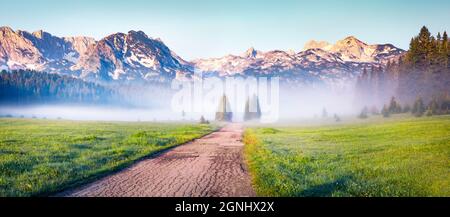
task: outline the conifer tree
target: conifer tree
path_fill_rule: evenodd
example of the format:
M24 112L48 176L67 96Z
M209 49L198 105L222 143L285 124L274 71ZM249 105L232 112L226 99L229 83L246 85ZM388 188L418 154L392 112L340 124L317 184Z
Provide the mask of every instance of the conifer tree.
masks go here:
M322 116L323 118L327 118L328 116L328 114L326 108L323 108L322 112Z
M418 37L419 41L419 51L422 56L423 54L423 58L427 58L426 57L427 52L430 50L431 42L430 44L431 38L431 34L426 26L423 26L421 29Z
M365 106L362 110L359 116L357 116L361 119L365 119L368 118L368 111L369 113L367 106Z
M340 117L336 114L334 114L334 118L336 122L340 122L341 121Z
M202 115L200 119L200 124L206 124L207 122L203 115Z
M245 106L244 115L244 121L247 121L251 119L250 110L250 100L248 96Z
M412 113L416 116L419 117L423 115L425 111L425 107L423 101L421 97L418 97L416 100L412 109Z
M390 114L389 110L386 105L384 105L382 111L382 113L383 117L387 117L386 118L390 116Z
M444 31L442 39L442 53L444 61L444 67L448 69L449 65L450 53L449 45L448 36L446 31Z
M407 62L414 68L415 66L419 60L420 51L419 50L419 41L417 37L411 39L408 54L407 52L406 58Z
M428 106L428 110L430 111L432 115L436 115L439 114L439 105L436 98L433 98L430 102Z
M394 113L399 113L401 112L401 108L400 104L396 101L395 97L392 97L390 101L389 108L388 108L390 113L396 114Z
M433 114L433 113L429 107L425 112L425 115L428 116L432 116Z

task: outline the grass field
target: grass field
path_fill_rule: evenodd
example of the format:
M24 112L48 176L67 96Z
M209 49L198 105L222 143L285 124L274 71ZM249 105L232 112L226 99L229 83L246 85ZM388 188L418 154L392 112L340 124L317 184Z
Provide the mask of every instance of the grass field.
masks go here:
M90 181L100 176L124 167L139 159L161 150L192 140L213 131L215 127L210 125L188 124L163 124L149 123L101 122L53 120L22 119L0 118L0 196L22 196L45 195L73 186Z
M393 118L387 119L377 118L363 122L324 126L290 126L284 127L280 126L262 127L253 126L245 132L244 140L246 144L245 155L253 178L255 189L258 195L265 196L450 196L450 116L415 118L411 117Z

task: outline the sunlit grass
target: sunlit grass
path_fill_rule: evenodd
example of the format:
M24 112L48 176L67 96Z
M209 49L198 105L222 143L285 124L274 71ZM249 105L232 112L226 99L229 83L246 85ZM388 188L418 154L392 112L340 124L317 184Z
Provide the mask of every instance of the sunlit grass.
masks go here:
M210 125L188 124L105 122L21 119L0 118L0 196L18 196L45 195L92 180L97 177L118 169L122 168L139 159L161 150L192 140L213 131L215 127Z
M246 146L245 152L248 163L253 176L254 185L258 194L264 196L450 196L450 116L419 118L403 117L392 120L382 121L383 119L364 122L325 126L296 127L292 126L286 127L276 126L275 128L253 127L247 130L244 139Z

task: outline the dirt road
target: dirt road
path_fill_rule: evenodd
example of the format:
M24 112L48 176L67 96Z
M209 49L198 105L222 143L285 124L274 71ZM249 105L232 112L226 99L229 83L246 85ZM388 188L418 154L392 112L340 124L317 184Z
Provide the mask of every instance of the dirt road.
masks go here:
M66 191L56 196L125 196L184 196L188 197L193 196L256 196L251 186L251 181L243 159L243 144L241 140L243 129L241 125L237 124L229 124L220 130L184 145L176 147L153 158L143 160L128 168L77 189Z

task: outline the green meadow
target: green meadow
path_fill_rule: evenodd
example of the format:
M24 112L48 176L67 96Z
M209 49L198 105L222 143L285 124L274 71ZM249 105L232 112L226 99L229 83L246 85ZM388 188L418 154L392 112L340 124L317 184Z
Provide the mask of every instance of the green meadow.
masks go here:
M417 117L395 116L390 118L372 117L366 120L353 120L336 124L331 122L301 125L297 123L270 125L248 125L244 136L245 148L245 157L251 173L255 190L261 196L450 196L450 116ZM0 118L0 196L44 196L91 181L130 165L137 160L150 156L155 153L202 136L218 128L214 125L206 125L182 123L109 122Z
M249 126L244 136L246 160L253 177L253 183L258 196L346 196L379 197L392 196L450 196L450 116L443 116L415 118L415 117L372 118L354 123L329 124L325 126L296 126L292 123L288 126L277 125L271 126Z
M36 196L49 195L55 192L91 181L101 176L125 167L138 160L157 152L186 142L212 132L216 127L212 125L207 125L179 123L152 123L140 122L136 123L118 122L103 122L81 121L25 119L0 118L0 196Z

